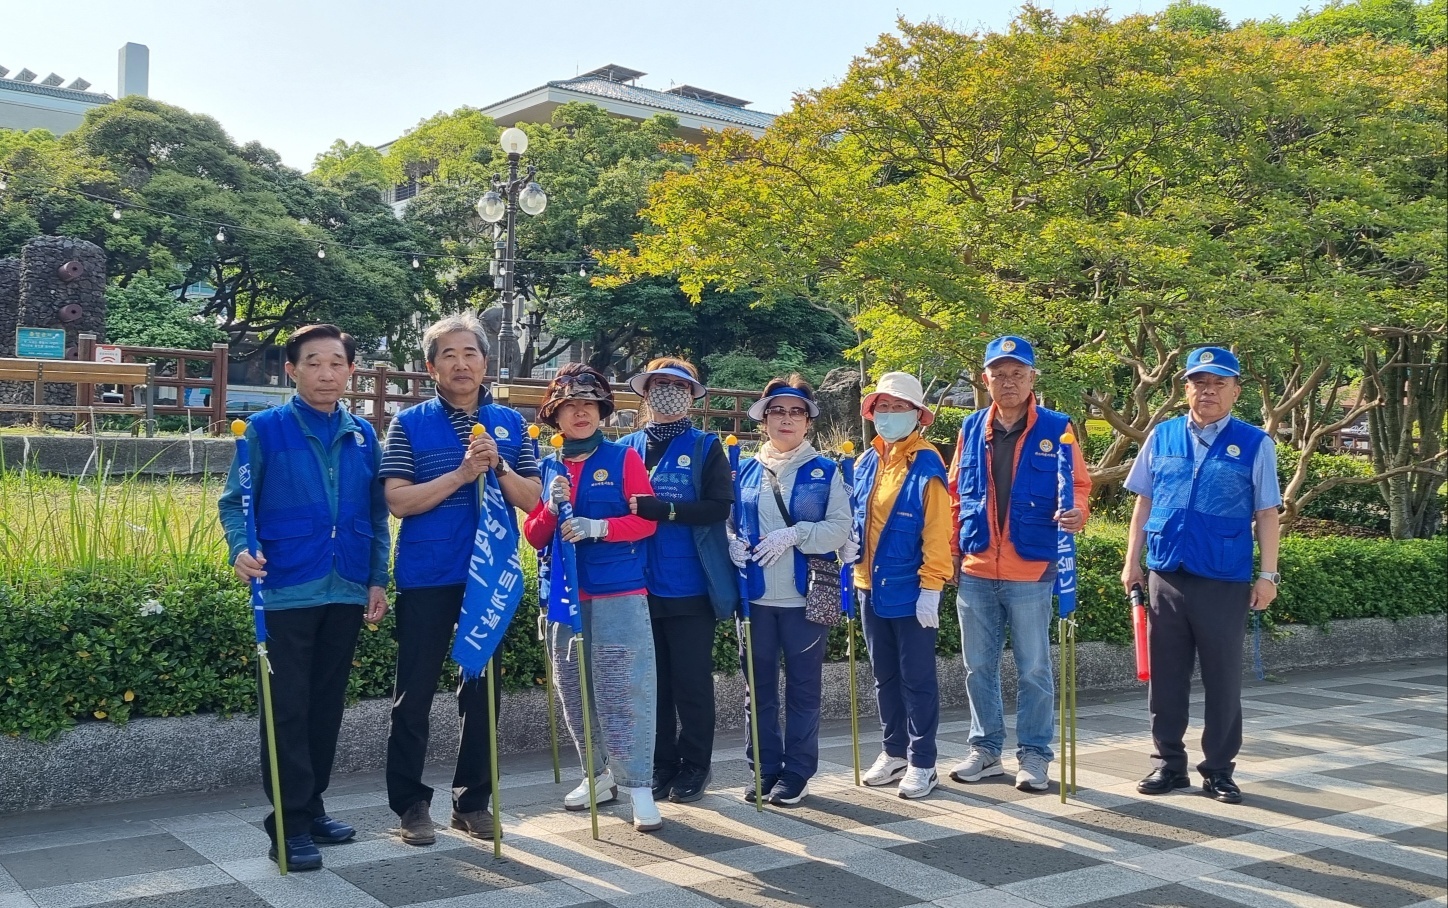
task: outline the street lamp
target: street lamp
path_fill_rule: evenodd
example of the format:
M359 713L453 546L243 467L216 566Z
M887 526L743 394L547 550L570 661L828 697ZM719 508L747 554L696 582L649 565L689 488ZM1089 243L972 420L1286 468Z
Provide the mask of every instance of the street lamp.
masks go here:
M530 164L524 176L519 176L519 163L528 146L528 138L520 128L511 127L503 131L499 141L508 156L509 168L506 181L496 174L492 177L492 188L477 201L476 210L482 220L494 225L495 255L497 269L494 275L494 288L502 294L502 319L498 336L499 355L498 376L500 381L510 380L518 350L514 322L516 247L516 217L519 210L530 216L541 215L547 206L546 194L534 179L537 169Z

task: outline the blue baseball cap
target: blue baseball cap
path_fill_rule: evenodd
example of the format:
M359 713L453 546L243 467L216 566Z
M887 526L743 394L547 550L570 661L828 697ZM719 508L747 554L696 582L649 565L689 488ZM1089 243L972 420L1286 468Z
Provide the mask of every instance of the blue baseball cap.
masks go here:
M997 338L987 344L983 366L987 367L1000 359L1014 359L1030 367L1035 368L1034 351L1030 342L1021 337L1008 335Z
M1240 377L1240 368L1238 360L1229 350L1218 347L1204 347L1193 350L1188 356L1184 377L1189 377L1195 374L1204 372L1226 377Z

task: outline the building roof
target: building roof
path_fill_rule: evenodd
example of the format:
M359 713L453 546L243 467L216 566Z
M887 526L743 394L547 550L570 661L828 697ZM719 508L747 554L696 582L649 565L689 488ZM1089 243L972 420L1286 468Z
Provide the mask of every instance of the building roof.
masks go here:
M65 87L44 85L39 83L0 78L0 90L10 90L94 104L107 103L115 100L109 94L79 90Z
M551 81L542 86L518 94L489 106L485 111L506 105L547 89L557 89L624 103L634 104L668 113L677 113L761 131L772 123L776 115L760 111L752 111L737 105L626 84L590 73L572 79ZM722 98L726 96L690 88L690 92L713 95Z

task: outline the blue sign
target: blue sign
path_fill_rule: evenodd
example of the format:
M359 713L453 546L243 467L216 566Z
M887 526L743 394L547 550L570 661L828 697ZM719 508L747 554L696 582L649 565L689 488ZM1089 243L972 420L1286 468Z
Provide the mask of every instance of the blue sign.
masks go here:
M16 335L16 349L18 357L53 359L61 359L65 358L66 334L65 329L18 327Z

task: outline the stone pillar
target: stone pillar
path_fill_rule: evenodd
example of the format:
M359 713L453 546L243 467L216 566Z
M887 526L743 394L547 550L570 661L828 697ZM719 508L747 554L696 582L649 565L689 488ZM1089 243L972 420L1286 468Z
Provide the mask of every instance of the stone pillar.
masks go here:
M75 359L81 333L94 334L104 343L106 320L106 261L104 252L100 247L86 241L62 237L37 237L26 244L22 252L19 280L18 326L62 329L66 330L66 358ZM44 403L57 406L75 406L76 386L47 383L44 390ZM75 421L71 414L58 414L47 418L51 426L71 428ZM14 344L13 328L9 343Z
M20 260L15 258L0 259L0 357L13 357L15 353L15 343L18 312L19 308ZM30 386L22 382L0 381L0 404L29 403L28 396L33 395ZM7 425L20 420L14 415L0 414L0 425Z

